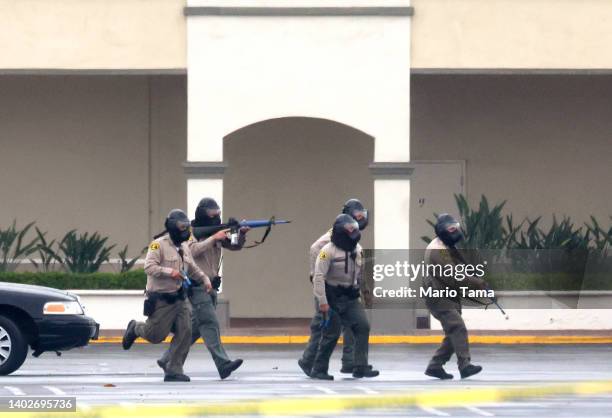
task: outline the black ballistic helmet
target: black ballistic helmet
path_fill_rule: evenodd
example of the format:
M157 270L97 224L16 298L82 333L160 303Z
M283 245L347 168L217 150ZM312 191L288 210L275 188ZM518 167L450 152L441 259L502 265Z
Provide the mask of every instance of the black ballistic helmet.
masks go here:
M341 214L336 217L332 230L331 241L337 246L345 251L350 252L354 251L355 248L361 237L359 226L356 220L347 214Z
M191 224L195 227L199 227L221 225L220 208L216 201L213 198L207 197L202 199L199 203L195 213L195 218Z
M453 248L456 244L464 238L459 222L450 215L446 213L438 215L437 221L435 225L435 232L437 236L441 239L443 243L449 247Z
M186 213L180 209L174 209L169 212L166 218L164 225L170 236L173 242L176 246L180 246L181 243L188 240L190 236L190 221Z
M352 198L345 202L342 209L342 213L352 216L358 223L360 230L364 230L368 224L368 212L363 205L358 199ZM361 219L356 219L359 217Z

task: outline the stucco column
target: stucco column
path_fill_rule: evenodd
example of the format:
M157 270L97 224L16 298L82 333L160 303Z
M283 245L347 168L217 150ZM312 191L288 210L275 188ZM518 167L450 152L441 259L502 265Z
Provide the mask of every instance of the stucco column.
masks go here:
M207 194L221 200L223 191L223 138L232 132L252 123L279 117L294 116L325 118L354 127L375 138L375 155L372 169L375 176L375 246L379 248L409 248L409 219L410 181L401 165L410 160L410 21L413 11L408 0L228 0L221 2L210 0L188 0L185 14L187 19L188 73L188 206L191 216L199 198Z

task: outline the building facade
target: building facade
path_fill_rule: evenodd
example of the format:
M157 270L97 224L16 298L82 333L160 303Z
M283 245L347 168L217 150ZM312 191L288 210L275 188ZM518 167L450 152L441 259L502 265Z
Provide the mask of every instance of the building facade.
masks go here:
M73 228L100 232L121 246L140 249L161 229L165 214L174 207L187 208L191 216L200 197L213 196L221 202L226 216L245 218L280 217L292 219L292 225L277 228L264 246L225 257L225 290L235 317L305 317L312 311L306 254L309 244L329 227L345 199L359 196L373 212L373 224L364 235L365 248L422 248L420 237L431 233L425 220L435 212L455 211L453 193L464 193L472 203L484 195L493 201L508 200L506 208L515 218L568 215L580 224L593 215L606 222L612 211L612 200L601 185L611 183L612 127L612 53L607 22L612 18L612 3L599 1L421 0L153 0L55 0L0 0L0 158L1 224L34 220L54 238Z

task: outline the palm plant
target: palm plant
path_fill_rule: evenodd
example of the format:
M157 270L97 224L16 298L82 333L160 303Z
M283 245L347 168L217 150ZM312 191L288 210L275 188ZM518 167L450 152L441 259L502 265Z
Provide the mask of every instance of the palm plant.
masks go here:
M144 247L137 256L129 260L127 256L128 252L128 244L118 253L120 260L120 265L121 269L120 272L123 273L128 271L132 269L135 264L142 255L147 249L147 247Z
M111 251L116 245L107 246L105 245L109 237L103 237L97 232L90 235L88 232L81 234L77 234L76 230L70 230L62 239L59 244L58 257L61 263L67 271L77 273L90 273L97 272L103 262L108 261Z
M481 198L478 209L471 209L467 200L463 194L456 195L454 195L461 220L462 227L465 234L465 238L460 245L467 249L487 249L494 250L507 248L513 240L523 224L515 225L511 214L505 218L501 214L506 201L500 203L491 207L487 199L484 195ZM432 239L424 235L422 238L425 242L429 243ZM426 220L433 228L436 221ZM439 215L434 214L435 218Z
M11 226L5 229L0 229L0 271L14 271L21 261L24 258L36 251L36 247L38 240L38 236L25 244L24 241L26 235L34 224L34 222L29 223L21 229L17 228L16 220L14 220Z
M602 228L595 217L591 215L591 224L585 223L585 225L590 234L592 238L592 248L599 251L607 253L607 252L612 246L612 224L607 231ZM609 218L612 220L612 217Z
M35 227L38 239L38 243L36 247L36 251L38 255L38 260L30 259L33 265L40 271L44 271L46 272L51 271L51 266L54 261L61 261L58 256L55 250L56 243L55 239L47 243L46 236L46 232L43 233L38 227Z

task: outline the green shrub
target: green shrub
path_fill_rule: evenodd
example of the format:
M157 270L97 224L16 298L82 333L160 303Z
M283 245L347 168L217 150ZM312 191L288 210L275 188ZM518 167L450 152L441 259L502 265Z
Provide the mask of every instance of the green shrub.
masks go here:
M538 273L509 272L507 273L494 273L484 276L491 287L497 290L528 291L568 291L591 290L612 290L612 282L604 279L603 275L596 280L585 284L583 275L564 272Z
M144 290L146 283L146 275L142 269L121 273L77 273L55 272L4 272L0 273L0 282L6 282L37 285L50 287L58 289L107 289Z

